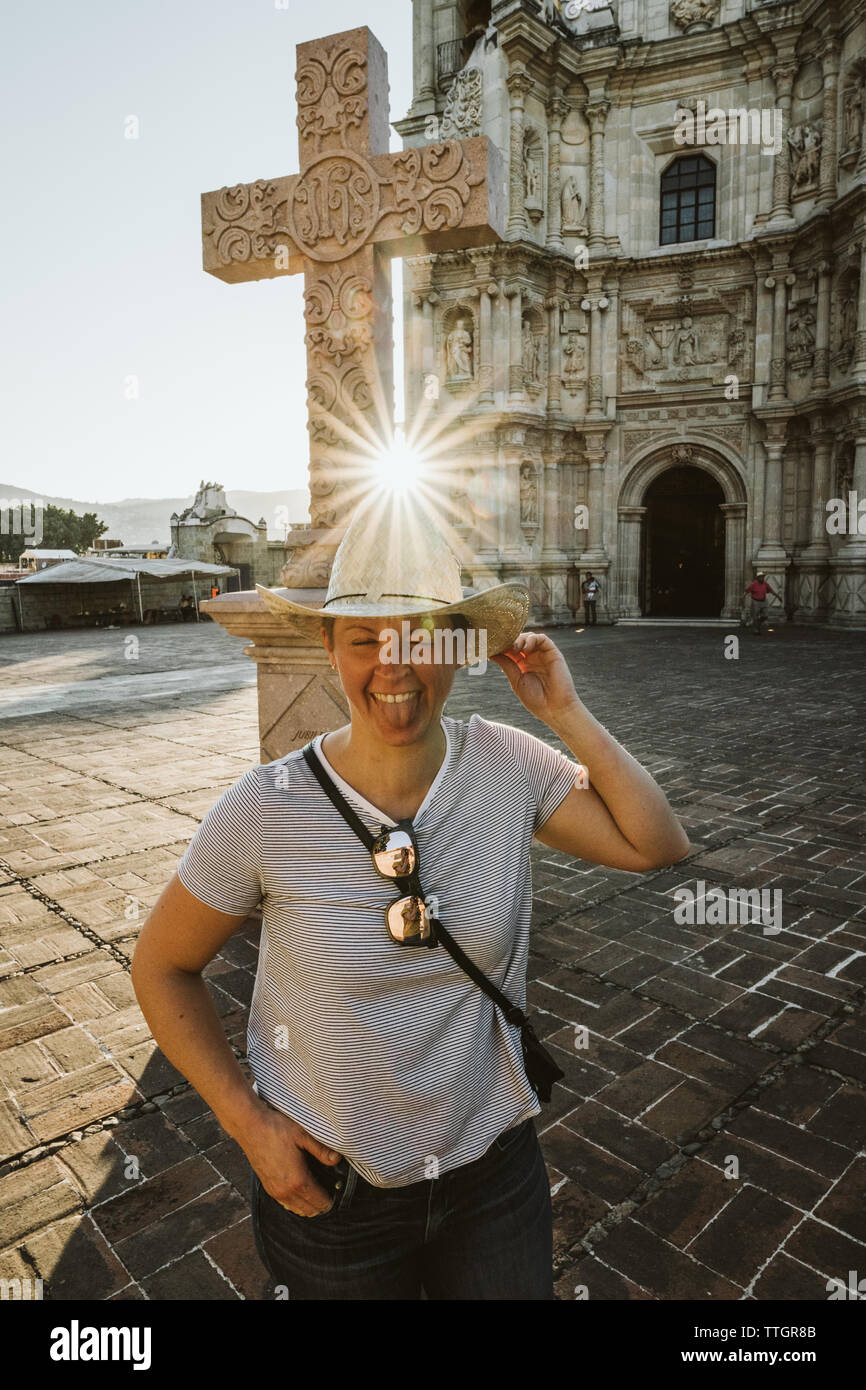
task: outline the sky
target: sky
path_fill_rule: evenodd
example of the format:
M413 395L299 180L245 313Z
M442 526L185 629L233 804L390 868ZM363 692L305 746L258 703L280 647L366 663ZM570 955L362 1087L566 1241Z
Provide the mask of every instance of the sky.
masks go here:
M6 0L2 25L3 75L0 90L6 206L2 220L3 307L0 482L36 499L42 493L102 502L193 493L202 477L230 488L275 489L307 486L302 276L227 286L201 268L200 192L293 173L298 166L294 71L295 44L366 23L388 52L391 120L402 119L411 101L411 0L332 0L327 8L302 0L44 0ZM395 309L400 309L400 261L393 261ZM397 419L401 412L402 365L396 360ZM124 138L132 117L138 118L138 139ZM403 147L392 130L392 150Z

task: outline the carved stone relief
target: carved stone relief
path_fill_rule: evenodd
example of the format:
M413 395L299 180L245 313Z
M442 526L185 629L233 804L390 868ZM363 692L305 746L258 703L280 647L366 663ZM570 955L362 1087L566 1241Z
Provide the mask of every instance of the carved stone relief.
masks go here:
M654 389L660 385L692 382L723 384L726 375L733 371L741 377L748 376L751 356L749 331L751 295L747 289L701 301L685 296L677 303L624 301L620 358L622 391Z
M712 27L718 20L720 9L720 0L671 0L669 11L671 22L679 28L687 32L695 32Z
M472 137L481 134L481 125L483 113L483 81L481 69L476 67L467 67L457 73L449 90L440 126L440 137L446 139Z

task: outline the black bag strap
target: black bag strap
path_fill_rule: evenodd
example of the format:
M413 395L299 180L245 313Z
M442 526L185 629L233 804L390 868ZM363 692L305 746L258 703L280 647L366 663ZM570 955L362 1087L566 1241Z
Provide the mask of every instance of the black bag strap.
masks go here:
M522 1029L532 1029L527 1016L498 989L463 951L438 918L431 917L436 937L459 967L464 971L503 1012L508 1022ZM332 803L370 852L376 839L353 810L324 769L311 741L302 750L302 754L309 768Z

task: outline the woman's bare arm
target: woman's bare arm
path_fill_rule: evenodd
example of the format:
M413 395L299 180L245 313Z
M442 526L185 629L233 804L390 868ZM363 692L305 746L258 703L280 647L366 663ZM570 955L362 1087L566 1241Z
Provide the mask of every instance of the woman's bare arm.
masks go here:
M213 910L189 892L175 873L142 927L131 968L131 977L138 1001L155 1039L168 1059L191 1083L214 1112L223 1128L243 1147L268 1193L302 1215L314 1215L328 1208L327 1194L315 1181L297 1150L302 1148L329 1164L340 1158L301 1127L256 1096L231 1049L201 973L245 918Z
M546 633L523 632L506 652L491 658L506 675L521 703L560 738L588 770L588 787L574 787L554 813L536 831L536 837L545 844L585 860L640 873L680 861L691 851L689 841L665 796L650 774L605 730L580 701L564 657Z

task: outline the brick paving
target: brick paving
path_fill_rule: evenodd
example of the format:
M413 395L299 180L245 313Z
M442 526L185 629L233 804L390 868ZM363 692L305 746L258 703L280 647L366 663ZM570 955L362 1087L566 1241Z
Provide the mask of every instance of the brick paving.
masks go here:
M761 640L743 636L739 661L724 660L723 630L621 628L553 633L590 708L663 785L696 847L688 862L640 876L585 864L539 845L534 851L534 919L529 994L542 1033L567 1074L538 1123L554 1194L557 1295L562 1300L827 1299L827 1279L866 1275L866 871L861 634L782 627ZM239 640L207 624L145 632L133 662L120 630L9 636L0 643L4 691L0 723L0 1280L40 1276L51 1299L264 1299L271 1293L254 1249L246 1200L247 1160L194 1091L158 1051L136 1004L127 973L137 931L208 806L258 757L254 679ZM678 925L674 892L699 880L709 887L782 890L783 930L765 935L760 924ZM205 971L227 1034L241 1056L257 958L258 923L251 918ZM458 677L447 710L459 718L477 710L553 738L524 711L492 665L486 675Z

